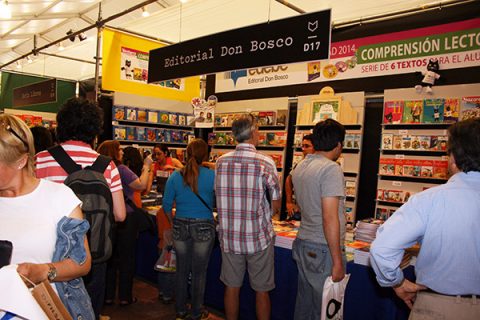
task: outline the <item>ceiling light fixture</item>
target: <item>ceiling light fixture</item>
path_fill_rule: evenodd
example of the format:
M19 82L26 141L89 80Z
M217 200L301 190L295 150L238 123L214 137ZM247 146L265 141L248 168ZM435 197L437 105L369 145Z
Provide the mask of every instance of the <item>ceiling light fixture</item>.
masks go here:
M10 19L12 16L11 10L7 0L4 0L0 2L0 18L5 19Z
M180 0L181 4L182 2L183 4L188 2L188 0Z
M78 37L80 41L83 41L87 39L87 37L86 33L82 32L83 33L78 34Z
M67 35L69 36L69 40L72 42L76 41L75 40L75 36L73 35L73 31L71 28L70 30L66 32L66 36Z
M62 51L66 48L64 47L62 42L60 42L59 45L58 50L60 51Z
M29 55L27 58L27 62L30 64L34 61L32 59Z
M17 69L21 69L22 67L22 66L18 60L16 63L16 67Z
M146 7L142 7L142 17L146 17L150 16L150 14L148 10L147 11Z

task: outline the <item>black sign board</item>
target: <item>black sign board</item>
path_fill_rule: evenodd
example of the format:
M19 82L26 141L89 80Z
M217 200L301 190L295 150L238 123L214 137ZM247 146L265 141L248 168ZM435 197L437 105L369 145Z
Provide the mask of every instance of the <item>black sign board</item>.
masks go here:
M17 88L13 89L13 107L17 107L24 106L47 103L56 102L57 84L56 78L32 84Z
M219 33L156 49L150 51L148 77L149 83L198 75L233 70L314 60L328 59L330 46L331 24L331 10L326 10L255 25Z

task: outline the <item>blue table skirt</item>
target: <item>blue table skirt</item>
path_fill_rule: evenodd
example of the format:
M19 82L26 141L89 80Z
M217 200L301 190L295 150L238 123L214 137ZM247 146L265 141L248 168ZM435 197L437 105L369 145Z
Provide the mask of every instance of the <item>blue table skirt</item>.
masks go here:
M382 288L377 284L373 270L367 267L349 262L347 266L347 271L351 276L347 287L344 305L344 320L401 320L408 319L409 309L400 299L396 297L392 289L388 288ZM291 250L275 247L275 280L276 288L271 292L272 316L273 320L293 319L298 277L296 264L292 257ZM224 285L219 279L221 264L221 255L220 248L217 241L212 253L207 273L207 283L205 295L205 304L219 310L224 310L223 296L224 292ZM156 236L146 233L141 233L137 243L137 275L150 281L156 283L157 272L152 269L158 257ZM255 294L248 284L248 276L246 276L240 294L240 319L255 319ZM414 279L414 272L413 267L409 267L403 271L408 279Z

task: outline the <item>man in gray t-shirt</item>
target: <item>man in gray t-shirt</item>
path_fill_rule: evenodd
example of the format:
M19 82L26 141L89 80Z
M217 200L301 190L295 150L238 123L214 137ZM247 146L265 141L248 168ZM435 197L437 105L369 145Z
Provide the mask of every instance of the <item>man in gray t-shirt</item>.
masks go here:
M336 162L342 151L345 130L343 126L335 120L328 119L316 124L313 131L313 144L315 152L307 156L292 172L292 178L298 205L302 213L302 219L297 238L293 244L292 251L293 257L296 261L299 274L295 313L295 319L320 319L321 313L321 305L324 282L329 275L334 282L341 281L345 275L345 258L341 248L343 246L345 231L344 202L345 197L343 172Z

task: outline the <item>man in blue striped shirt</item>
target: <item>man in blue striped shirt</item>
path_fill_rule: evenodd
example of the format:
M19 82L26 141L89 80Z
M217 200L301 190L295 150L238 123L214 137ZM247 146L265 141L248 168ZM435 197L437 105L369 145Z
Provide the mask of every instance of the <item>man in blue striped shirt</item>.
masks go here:
M409 307L413 308L409 319L480 319L480 119L470 119L453 124L448 130L449 136L448 146L450 178L446 184L432 188L411 197L377 232L377 237L371 247L371 261L379 283L382 287L393 287L396 293ZM404 250L418 242L422 245L416 264L416 284L404 278L399 266Z

